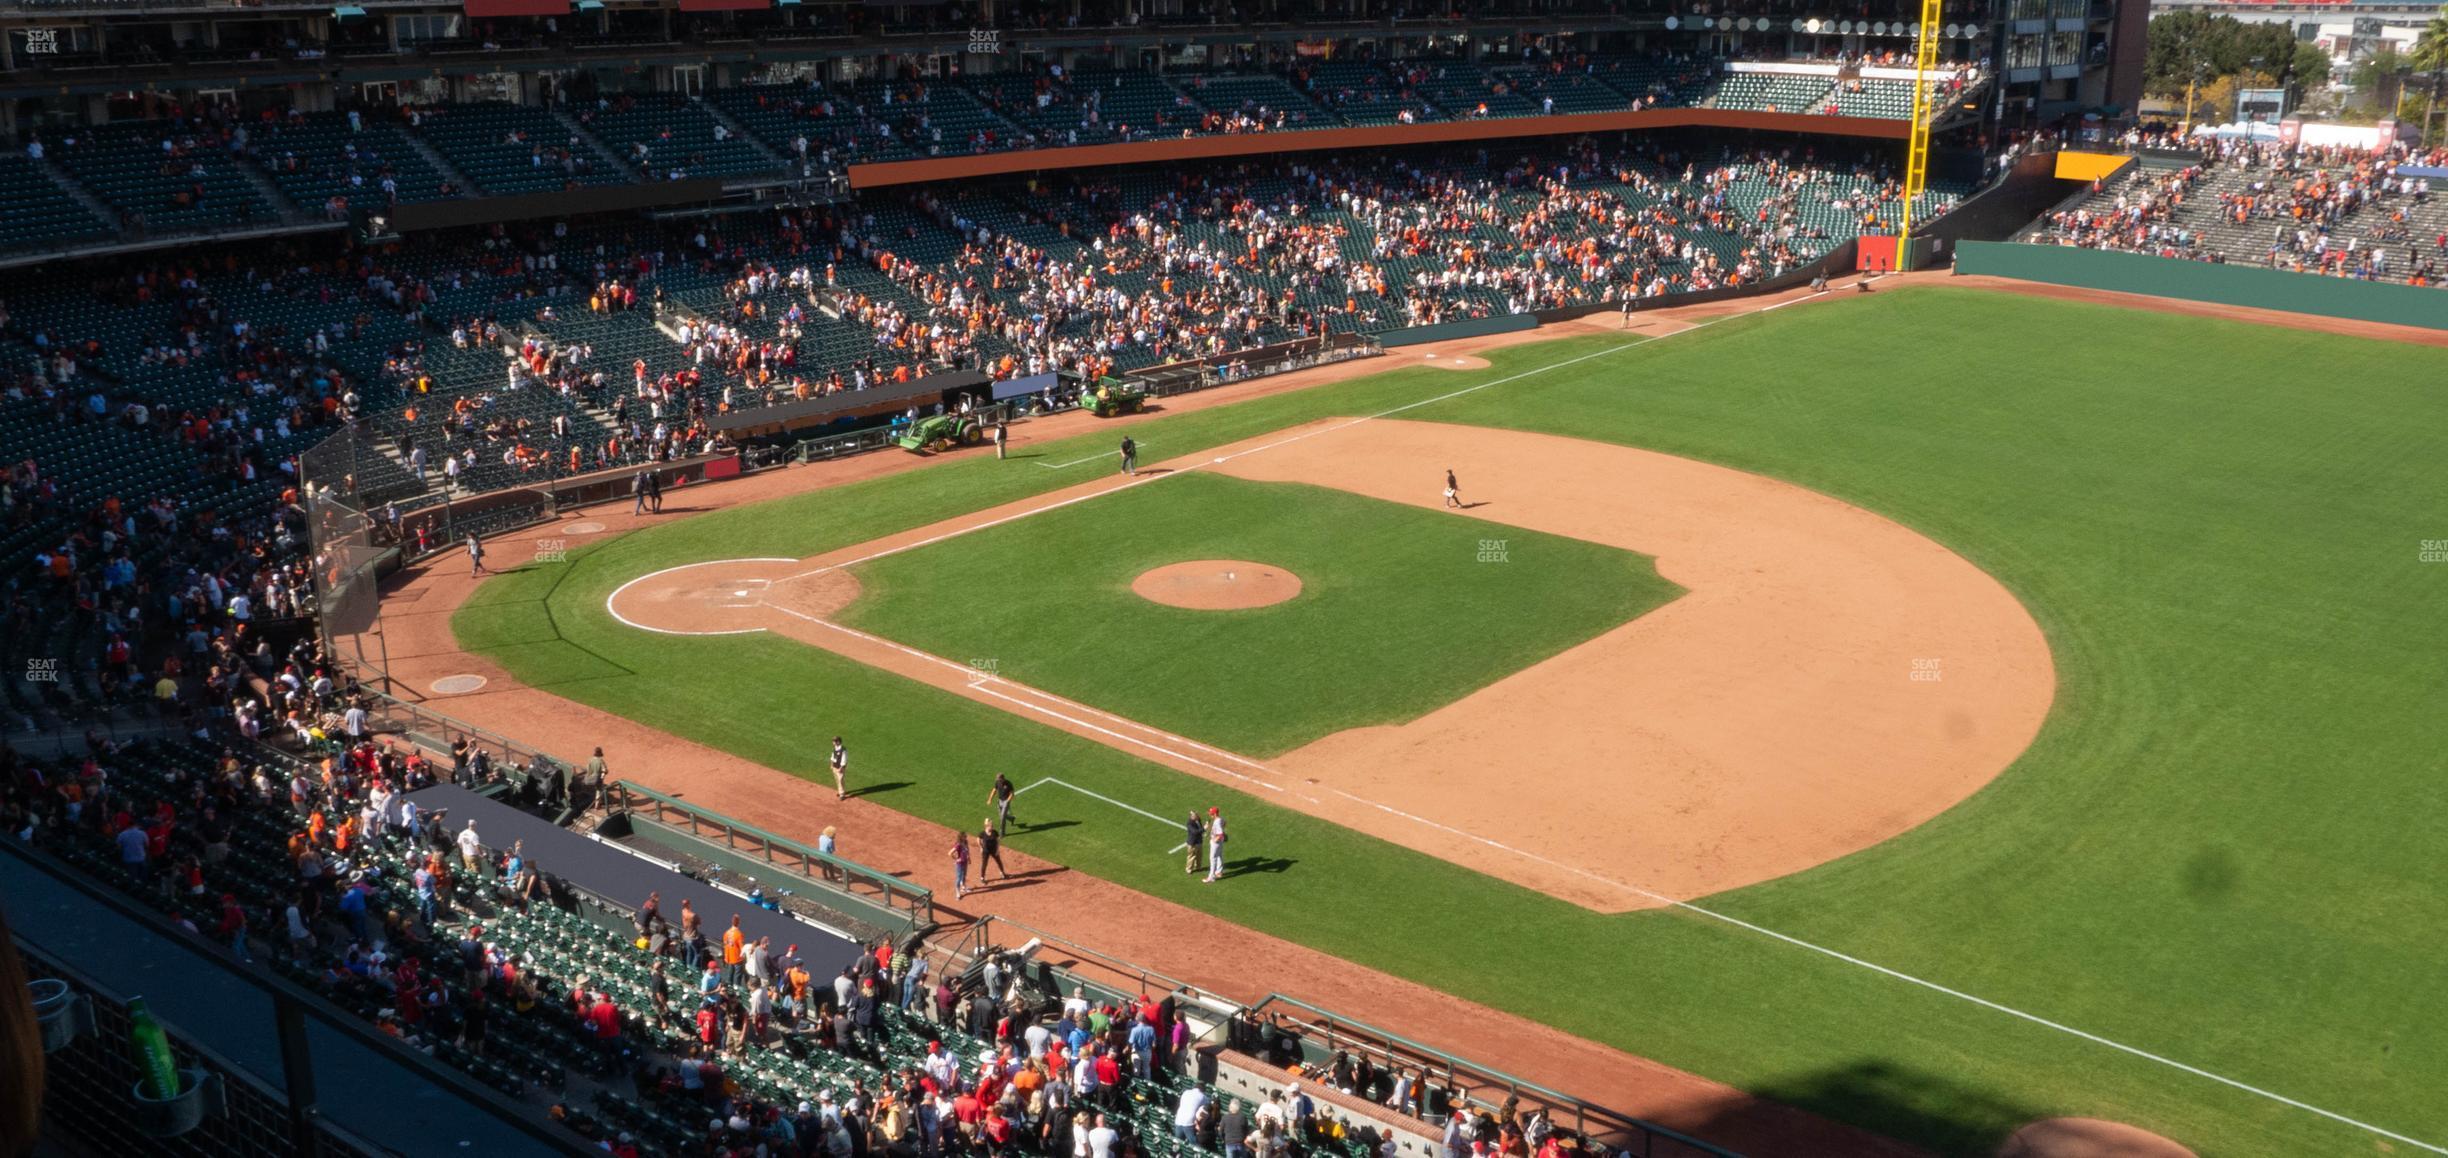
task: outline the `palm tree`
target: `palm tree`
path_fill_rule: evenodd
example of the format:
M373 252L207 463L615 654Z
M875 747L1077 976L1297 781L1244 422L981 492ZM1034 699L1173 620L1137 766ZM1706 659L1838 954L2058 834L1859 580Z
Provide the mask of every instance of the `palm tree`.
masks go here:
M2427 73L2432 79L2430 101L2424 109L2423 138L2428 143L2436 142L2432 132L2432 117L2440 98L2443 83L2448 81L2448 4L2443 4L2438 14L2431 19L2419 35L2408 58L2415 73Z

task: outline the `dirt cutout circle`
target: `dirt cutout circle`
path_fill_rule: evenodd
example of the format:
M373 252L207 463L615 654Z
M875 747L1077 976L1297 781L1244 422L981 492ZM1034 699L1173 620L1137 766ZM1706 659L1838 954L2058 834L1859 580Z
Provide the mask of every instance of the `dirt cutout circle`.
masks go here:
M1302 590L1302 581L1289 571L1259 563L1240 560L1199 560L1163 566L1144 572L1132 581L1133 593L1158 604L1194 610L1243 610L1275 605L1295 598Z
M2193 1151L2169 1139L2132 1125L2099 1119L2064 1117L2038 1120L2018 1129L1999 1150L1997 1158L2194 1158Z

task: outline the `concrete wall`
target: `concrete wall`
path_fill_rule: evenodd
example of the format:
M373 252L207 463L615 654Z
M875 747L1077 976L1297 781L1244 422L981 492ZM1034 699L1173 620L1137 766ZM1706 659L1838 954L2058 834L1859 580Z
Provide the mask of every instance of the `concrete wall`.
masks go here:
M1962 272L2188 300L2448 330L2448 289L2330 277L2235 264L2222 264L2071 247L1965 241L1958 246L1956 268Z

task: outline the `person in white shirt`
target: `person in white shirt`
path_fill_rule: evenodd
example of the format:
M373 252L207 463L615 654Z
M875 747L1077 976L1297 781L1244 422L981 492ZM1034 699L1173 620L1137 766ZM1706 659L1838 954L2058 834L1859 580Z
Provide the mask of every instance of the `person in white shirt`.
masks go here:
M1090 1158L1113 1158L1115 1145L1118 1140L1118 1132L1107 1124L1106 1115L1100 1114L1096 1117L1094 1127L1087 1133L1091 1153Z
M477 874L483 849L482 841L476 830L476 821L472 818L467 821L457 839L457 843L460 850L464 868L471 874Z
M1185 1143L1193 1141L1193 1130L1198 1114L1207 1104L1208 1099L1204 1087L1194 1084L1184 1091L1179 1100L1174 1118L1174 1135Z
M1223 852L1227 839L1225 821L1218 808L1210 807L1207 872L1202 881L1211 883L1220 878L1223 862Z

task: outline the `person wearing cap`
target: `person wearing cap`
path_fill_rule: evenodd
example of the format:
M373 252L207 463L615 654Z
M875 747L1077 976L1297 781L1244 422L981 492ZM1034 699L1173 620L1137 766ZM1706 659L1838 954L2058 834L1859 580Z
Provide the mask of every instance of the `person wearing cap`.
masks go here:
M1467 1130L1468 1116L1460 1111L1449 1115L1442 1136L1443 1158L1469 1158L1472 1140Z
M1209 810L1208 839L1208 864L1204 882L1211 883L1219 879L1223 865L1223 851L1227 838L1225 821L1218 808L1212 806Z
M1188 813L1184 829L1185 875L1196 874L1199 869L1201 849L1205 835L1205 826L1194 808Z

